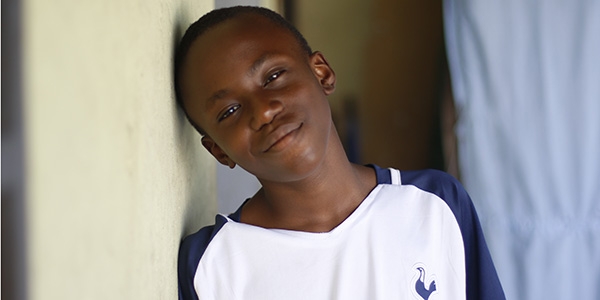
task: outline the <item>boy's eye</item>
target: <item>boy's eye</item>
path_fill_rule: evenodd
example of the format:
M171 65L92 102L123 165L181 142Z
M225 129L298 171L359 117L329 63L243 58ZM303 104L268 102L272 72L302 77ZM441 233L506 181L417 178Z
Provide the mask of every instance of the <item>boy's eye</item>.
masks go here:
M218 120L219 121L221 121L225 119L231 115L240 108L240 105L238 104L227 108L220 116Z
M270 75L265 81L264 85L265 87L271 82L277 79L280 75L284 73L284 70L280 70L282 71L278 71Z

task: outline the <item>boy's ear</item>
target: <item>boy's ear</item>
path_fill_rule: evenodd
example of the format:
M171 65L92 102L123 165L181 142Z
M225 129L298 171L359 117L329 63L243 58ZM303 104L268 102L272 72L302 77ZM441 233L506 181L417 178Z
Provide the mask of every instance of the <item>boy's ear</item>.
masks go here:
M326 95L332 94L335 90L336 77L334 72L321 52L317 51L310 55L309 59L313 72L318 79Z
M203 145L217 160L220 163L227 166L232 169L236 166L236 163L228 157L228 156L216 143L210 136L206 135L204 136L203 136L201 140Z

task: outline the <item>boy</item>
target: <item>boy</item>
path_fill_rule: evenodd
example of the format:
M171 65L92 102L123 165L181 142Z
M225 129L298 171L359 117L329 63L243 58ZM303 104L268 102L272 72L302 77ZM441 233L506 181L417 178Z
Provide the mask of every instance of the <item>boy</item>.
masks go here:
M181 41L176 60L176 87L178 100L192 125L203 135L202 144L219 162L232 168L237 164L258 178L263 187L230 216L217 216L215 225L204 228L183 240L179 255L179 298L186 299L505 299L482 234L474 209L466 193L455 180L441 172L428 171L406 172L351 164L347 159L333 124L327 98L335 89L335 73L320 52L312 52L303 37L280 16L266 9L253 7L236 7L213 11L191 25Z

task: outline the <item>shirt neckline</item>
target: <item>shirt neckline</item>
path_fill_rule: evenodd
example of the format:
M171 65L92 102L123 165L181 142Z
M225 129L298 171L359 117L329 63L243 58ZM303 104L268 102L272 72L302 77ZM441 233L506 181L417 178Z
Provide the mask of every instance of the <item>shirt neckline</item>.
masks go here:
M332 234L341 231L350 224L367 208L375 197L379 190L381 184L391 184L391 174L389 169L379 167L378 165L372 164L366 165L374 169L376 173L376 178L377 184L353 212L337 226L330 231L326 232L309 232L285 229L270 229L244 223L240 222L242 208L251 198L247 198L234 213L228 215L227 218L237 224L259 228L275 232L285 233L290 235L311 236L323 236Z

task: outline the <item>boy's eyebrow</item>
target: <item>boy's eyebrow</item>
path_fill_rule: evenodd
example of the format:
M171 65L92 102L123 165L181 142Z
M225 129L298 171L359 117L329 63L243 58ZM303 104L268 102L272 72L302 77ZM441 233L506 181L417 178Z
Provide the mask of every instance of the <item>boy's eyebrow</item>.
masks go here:
M207 100L206 105L207 103L207 108L210 108L215 105L216 101L225 97L229 92L229 90L225 89L221 89L210 96Z
M259 68L267 61L267 59L271 57L273 55L270 53L266 53L262 55L256 60L254 62L249 70L249 75L254 75Z

